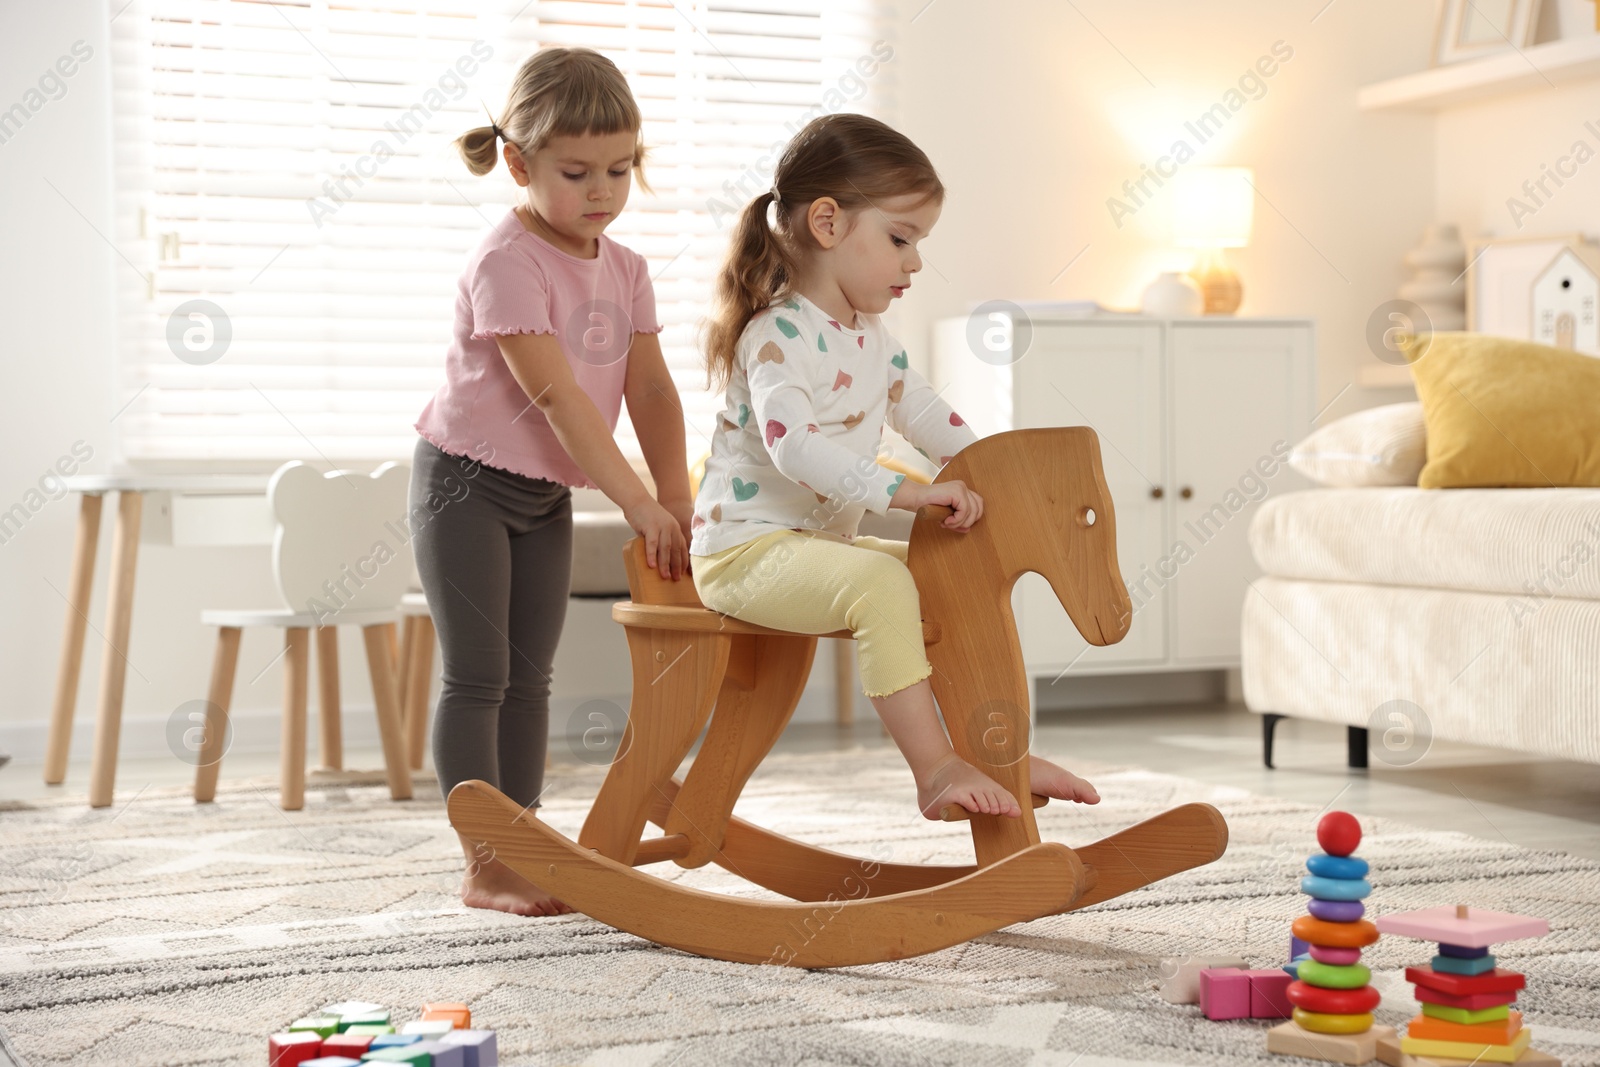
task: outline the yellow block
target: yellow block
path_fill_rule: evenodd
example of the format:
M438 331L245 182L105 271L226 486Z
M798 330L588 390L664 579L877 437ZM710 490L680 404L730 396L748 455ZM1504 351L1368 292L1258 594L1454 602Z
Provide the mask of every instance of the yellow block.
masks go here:
M1401 1038L1401 1049L1406 1054L1418 1056L1443 1057L1485 1063L1515 1063L1523 1051L1527 1049L1531 1039L1531 1029L1522 1029L1508 1045L1499 1045L1420 1039L1408 1037Z

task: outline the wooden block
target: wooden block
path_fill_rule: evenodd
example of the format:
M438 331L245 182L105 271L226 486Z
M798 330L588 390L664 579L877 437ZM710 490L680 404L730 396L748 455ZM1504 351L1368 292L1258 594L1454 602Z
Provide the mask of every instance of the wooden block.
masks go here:
M322 1044L322 1054L329 1056L339 1055L359 1059L368 1050L375 1035L351 1033L347 1032L334 1035L324 1040Z
M327 1056L304 1062L300 1067L360 1067L360 1060L344 1056Z
M1382 933L1407 936L1469 948L1487 947L1499 942L1546 935L1550 930L1545 919L1469 907L1466 918L1457 918L1457 906L1445 906L1386 915L1376 924Z
M339 1016L339 1032L347 1032L352 1026L390 1026L391 1022L390 1011L381 1008L345 1013Z
M450 1018L428 1019L413 1020L403 1024L400 1033L404 1035L415 1035L425 1039L438 1037L456 1028Z
M1172 1004L1197 1004L1199 1000L1199 975L1201 970L1208 968L1228 968L1245 969L1247 962L1238 956L1210 955L1188 955L1164 958L1161 962L1159 971L1161 978L1158 994Z
M383 1049L405 1047L421 1042L421 1035L390 1033L375 1036L369 1046L369 1052Z
M1401 1050L1400 1038L1381 1040L1378 1045L1378 1059L1389 1067L1474 1067L1473 1061L1429 1056L1418 1056L1405 1053ZM1562 1060L1531 1047L1523 1051L1515 1062L1515 1067L1562 1067Z
M391 1024L384 1023L380 1024L358 1024L352 1025L343 1032L345 1033L374 1037L393 1034L394 1030Z
M471 1029L471 1011L465 1004L451 1002L423 1004L421 1019L426 1020L448 1019L455 1029Z
M1267 1030L1267 1049L1269 1053L1303 1056L1308 1058L1351 1065L1355 1067L1369 1063L1375 1058L1378 1041L1394 1038L1395 1032L1392 1027L1376 1025L1365 1033L1349 1035L1330 1035L1314 1033L1303 1029L1291 1020Z
M1427 1017L1470 1025L1485 1022L1491 1022L1508 1018L1510 1010L1509 1005L1500 1005L1476 1011L1472 1011L1430 1003L1421 1003L1422 1014Z
M1430 962L1431 969L1437 973L1467 976L1474 976L1494 970L1496 966L1496 960L1494 956L1486 954L1476 958L1458 958L1437 953Z
M1207 968L1200 971L1199 1002L1203 1013L1210 1019L1219 1021L1251 1017L1251 1004L1250 983L1244 971L1236 968Z
M1513 1003L1517 997L1515 991L1454 995L1420 985L1414 987L1413 994L1418 1001L1476 1011Z
M1295 980L1280 968L1248 970L1243 972L1249 982L1250 1000L1250 1017L1259 1019L1272 1018L1289 1018L1293 1012L1293 1005L1288 998L1288 987Z
M1523 989L1526 983L1525 976L1521 973L1498 968L1480 975L1465 976L1434 971L1430 968L1408 967L1405 972L1406 980L1418 987L1424 987L1455 996L1469 996L1474 994L1511 992Z
M1488 1044L1509 1045L1522 1027L1521 1012L1509 1011L1506 1019L1469 1024L1456 1022L1420 1015L1412 1019L1407 1029L1407 1037L1443 1041L1455 1041Z
M274 1034L269 1036L269 1067L296 1067L321 1055L322 1036L314 1031L303 1031Z
M429 1067L431 1060L430 1054L414 1045L388 1047L369 1052L364 1056L363 1063L393 1063L410 1064L414 1067Z
M1475 1062L1500 1063L1516 1063L1521 1054L1528 1046L1531 1039L1531 1031L1525 1029L1518 1032L1509 1044L1502 1045L1485 1043L1430 1040L1407 1036L1401 1039L1401 1050L1409 1055L1440 1057L1459 1059Z
M368 1002L347 1001L326 1005L318 1013L339 1016L385 1011L384 1005Z
M429 1054L428 1067L465 1067L466 1049L460 1046L448 1045L438 1040L429 1040L412 1047L416 1050Z
M289 1032L316 1032L320 1037L325 1038L339 1032L339 1017L330 1015L318 1015L305 1017L295 1020L289 1027Z
M469 1030L455 1030L440 1039L439 1044L460 1046L465 1052L463 1067L498 1067L497 1041L495 1033L491 1030Z

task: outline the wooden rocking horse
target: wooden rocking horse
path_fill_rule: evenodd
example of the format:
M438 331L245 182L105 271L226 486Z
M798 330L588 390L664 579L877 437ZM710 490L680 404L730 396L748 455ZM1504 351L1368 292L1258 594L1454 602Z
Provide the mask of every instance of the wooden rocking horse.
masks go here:
M850 632L799 634L753 625L702 607L691 580L666 581L647 565L641 539L624 547L632 601L614 605L613 617L625 626L633 670L633 702L623 739L576 843L483 781L462 781L448 795L448 815L456 829L546 891L603 923L687 952L731 961L822 967L880 962L936 951L1009 925L1095 904L1221 857L1227 846L1227 824L1210 804L1187 804L1080 849L1040 840L1029 803L1019 817L971 816L976 865L897 865L825 850L768 831L731 815L742 787L783 730L803 692L819 637L850 638ZM1093 429L1072 427L1011 431L979 440L950 460L936 480L961 479L984 496L985 516L965 533L942 527L948 508L924 508L910 538L909 566L918 587L933 690L955 751L1022 799L1028 791L1029 693L1011 602L1012 585L1027 570L1044 575L1086 641L1105 646L1126 636L1132 609L1117 568L1114 515ZM751 901L679 886L634 868L668 859L691 869L710 862L796 902ZM681 782L672 776L710 718L701 750ZM660 826L663 834L642 840L646 821ZM945 818L967 818L965 810L945 808Z

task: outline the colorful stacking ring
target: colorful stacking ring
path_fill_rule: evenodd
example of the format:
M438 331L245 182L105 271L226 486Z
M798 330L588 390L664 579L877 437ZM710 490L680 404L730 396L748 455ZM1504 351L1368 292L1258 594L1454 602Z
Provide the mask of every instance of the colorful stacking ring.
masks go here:
M1308 944L1336 947L1352 947L1359 948L1376 943L1380 933L1372 922L1364 919L1353 922L1333 922L1320 919L1310 915L1304 915L1295 919L1291 928L1293 935Z
M1360 900L1371 894L1371 885L1364 879L1340 879L1311 875L1301 879L1301 892L1317 899L1337 901Z
M1297 971L1297 977L1308 984L1330 989L1350 989L1362 987L1370 983L1371 971L1365 964L1358 964L1339 966L1322 963L1313 959L1302 962Z
M1309 857L1306 863L1307 868L1311 874L1334 879L1361 879L1369 872L1369 864L1365 860L1354 857L1331 856L1324 854L1316 854Z
M1361 953L1359 949L1327 946L1311 945L1309 949L1309 954L1313 960L1323 963L1339 966L1353 965L1359 962Z
M1364 1033L1371 1029L1374 1017L1369 1013L1353 1014L1328 1014L1309 1012L1296 1006L1293 1013L1293 1021L1305 1030L1331 1035Z
M1343 901L1321 900L1313 898L1308 904L1308 911L1315 918L1337 923L1352 923L1364 917L1365 906L1359 901Z
M1303 981L1294 981L1286 988L1286 996L1292 1004L1309 1012L1331 1014L1358 1014L1372 1011L1382 1000L1378 990L1370 986L1351 989L1327 989L1311 985Z

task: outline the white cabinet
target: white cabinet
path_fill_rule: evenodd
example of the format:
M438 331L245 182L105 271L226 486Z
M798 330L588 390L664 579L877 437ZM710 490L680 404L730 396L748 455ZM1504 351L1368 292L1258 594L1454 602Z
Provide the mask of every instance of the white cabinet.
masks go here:
M1083 641L1043 577L1027 574L1012 593L1024 658L1031 676L1237 667L1240 613L1249 580L1258 574L1246 541L1250 519L1262 498L1306 485L1284 462L1289 447L1310 432L1314 409L1314 328L1308 319L1170 318L1118 317L1032 320L1031 329L990 332L981 356L972 349L966 317L936 322L931 381L980 434L1027 427L1089 425L1098 432L1107 483L1115 505L1119 562L1136 612L1128 635L1116 645L1096 648Z

